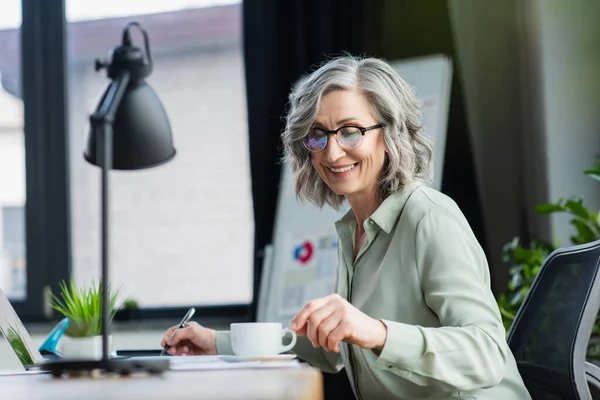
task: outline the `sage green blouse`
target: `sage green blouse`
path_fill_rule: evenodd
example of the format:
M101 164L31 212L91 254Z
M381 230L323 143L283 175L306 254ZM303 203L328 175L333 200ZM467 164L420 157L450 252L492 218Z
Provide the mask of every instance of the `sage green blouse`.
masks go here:
M357 399L401 399L405 400L430 399L524 400L531 399L520 376L513 356L506 343L505 332L497 304L490 288L489 268L483 251L461 211L450 197L416 182L409 185L402 191L388 197L364 224L367 241L353 262L354 233L358 224L351 210L336 224L339 240L339 262L336 292L366 314L383 322L387 327L387 338L381 354L342 342L340 354L313 348L307 338L300 338L293 351L311 364L327 372L337 372L344 366ZM229 332L220 330L217 334L217 349L220 354L231 354Z

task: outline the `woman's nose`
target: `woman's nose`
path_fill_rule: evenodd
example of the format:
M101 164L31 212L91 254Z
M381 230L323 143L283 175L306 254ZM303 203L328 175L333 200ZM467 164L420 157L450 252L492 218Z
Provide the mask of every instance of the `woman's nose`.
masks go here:
M339 144L335 135L330 135L325 149L325 158L328 163L333 163L342 157L346 154Z

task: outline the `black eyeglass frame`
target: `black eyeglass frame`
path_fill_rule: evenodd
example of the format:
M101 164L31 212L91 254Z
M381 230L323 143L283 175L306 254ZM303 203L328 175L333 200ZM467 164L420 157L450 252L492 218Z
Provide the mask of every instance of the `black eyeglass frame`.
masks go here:
M380 123L378 124L366 127L362 127L353 125L345 125L338 128L334 130L327 130L320 128L311 128L311 131L315 129L321 131L325 134L326 141L325 145L322 149L318 150L313 150L309 148L306 144L306 138L308 137L308 133L303 139L302 142L304 146L308 151L313 152L318 152L322 151L327 147L328 139L329 135L331 134L335 135L336 139L342 148L344 148L338 139L338 133L341 129L354 128L358 129L361 133L361 135L363 138L367 131L376 129L383 128L383 124ZM359 147L362 143L362 138L359 145L350 149L355 149Z

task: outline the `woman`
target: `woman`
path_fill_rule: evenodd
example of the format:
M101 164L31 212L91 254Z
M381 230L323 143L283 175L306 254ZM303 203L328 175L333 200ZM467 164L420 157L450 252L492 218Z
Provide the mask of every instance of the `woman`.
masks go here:
M290 327L307 339L293 350L312 364L329 372L345 368L356 397L360 399L530 399L507 343L501 317L490 287L489 269L483 252L461 211L451 199L425 185L432 178L432 146L422 129L420 107L414 92L386 62L376 59L345 56L329 61L297 84L291 94L286 127L282 137L287 159L291 164L298 199L337 208L346 200L352 209L336 224L339 237L339 261L336 294L311 301L292 319ZM230 352L227 333L213 331L194 324L177 332L172 343L172 354Z

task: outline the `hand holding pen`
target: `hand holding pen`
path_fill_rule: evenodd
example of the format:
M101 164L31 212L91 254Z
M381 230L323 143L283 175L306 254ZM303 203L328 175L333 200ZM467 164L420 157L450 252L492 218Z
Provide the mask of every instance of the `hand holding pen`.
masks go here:
M164 355L169 349L171 347L169 343L171 342L176 331L185 327L186 323L188 323L190 319L191 319L195 312L195 308L191 307L186 313L180 323L176 327L176 329L171 328L167 333L172 330L171 334L167 340L166 343L162 344L163 348L160 355Z
M195 322L184 323L185 326L181 327L181 323L167 330L161 341L161 346L167 349L163 350L171 355L217 355L216 340L216 331L202 326Z

